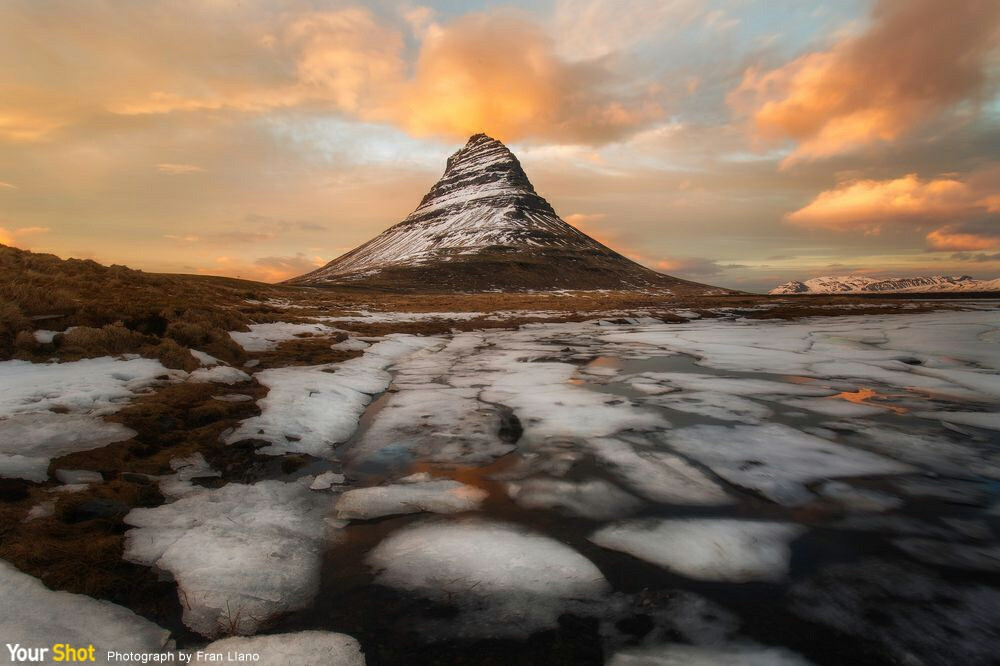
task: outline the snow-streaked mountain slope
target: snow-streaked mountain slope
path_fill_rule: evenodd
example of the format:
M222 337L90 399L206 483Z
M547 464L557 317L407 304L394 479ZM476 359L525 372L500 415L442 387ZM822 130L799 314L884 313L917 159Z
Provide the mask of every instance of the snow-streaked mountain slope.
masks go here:
M821 294L844 293L917 293L940 292L979 292L1000 291L1000 278L991 280L977 280L967 275L959 276L927 276L879 279L858 275L830 276L819 277L804 281L790 281L770 290L769 294Z
M296 284L373 283L389 287L416 288L452 288L462 290L502 289L611 288L674 287L684 290L710 288L656 273L618 254L560 219L548 202L536 193L517 159L503 143L479 133L448 159L445 173L406 219L390 228L377 237L315 271L289 281Z

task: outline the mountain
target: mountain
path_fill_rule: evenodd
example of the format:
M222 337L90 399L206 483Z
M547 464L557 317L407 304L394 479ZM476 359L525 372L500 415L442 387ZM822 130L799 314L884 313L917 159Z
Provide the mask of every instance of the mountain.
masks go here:
M490 290L620 289L664 288L679 293L728 293L722 290L664 275L633 262L563 221L545 199L538 195L517 159L502 142L478 133L448 159L445 173L408 217L371 240L314 271L287 281L292 284L317 286L351 284L403 290L485 291Z
M819 277L804 281L791 281L778 286L767 293L777 295L798 294L909 293L966 292L979 292L1000 291L1000 278L991 280L977 280L967 275L959 276L923 276L919 277L878 279L859 275L829 276Z

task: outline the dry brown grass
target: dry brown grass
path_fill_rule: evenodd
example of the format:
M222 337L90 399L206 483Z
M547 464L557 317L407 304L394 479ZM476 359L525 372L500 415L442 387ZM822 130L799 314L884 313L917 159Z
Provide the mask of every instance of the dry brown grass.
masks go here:
M190 369L193 362L182 349L199 349L236 365L247 357L228 335L231 330L246 330L247 324L277 321L310 321L310 317L342 314L362 309L410 312L473 312L488 313L523 310L548 312L545 318L476 319L464 321L349 325L350 330L375 335L393 332L432 334L458 329L516 326L525 322L582 320L603 312L646 313L674 322L679 318L669 310L685 307L710 318L723 309L754 318L790 318L812 315L835 315L855 313L848 305L866 304L865 312L901 312L904 301L843 296L799 297L775 297L740 294L701 296L684 289L675 294L667 290L547 292L409 293L356 286L320 288L262 284L243 280L185 275L149 274L119 266L104 267L92 261L62 260L51 255L35 254L0 245L0 359L15 357L39 360L133 352L162 359L170 367ZM34 328L64 329L70 326L84 327L42 346L27 337ZM302 362L322 362L335 356L322 353L318 343L302 343ZM753 309L765 303L778 306L767 310ZM943 307L939 304L922 303L921 308ZM281 308L282 300L297 307ZM290 359L293 345L282 355Z

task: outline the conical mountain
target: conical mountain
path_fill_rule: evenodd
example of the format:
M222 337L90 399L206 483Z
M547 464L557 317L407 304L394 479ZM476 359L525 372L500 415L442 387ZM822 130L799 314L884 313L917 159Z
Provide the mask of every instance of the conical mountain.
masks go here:
M314 285L349 284L389 289L449 291L664 288L686 292L724 291L658 273L627 259L560 219L548 202L537 194L517 159L503 143L479 133L448 159L444 174L407 218L364 244L312 272L288 281L293 284Z

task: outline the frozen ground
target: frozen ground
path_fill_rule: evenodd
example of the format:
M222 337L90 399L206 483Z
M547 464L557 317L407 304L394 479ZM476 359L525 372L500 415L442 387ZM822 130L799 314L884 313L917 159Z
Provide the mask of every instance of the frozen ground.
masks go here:
M906 664L988 663L999 649L1000 529L1000 314L993 308L927 314L849 316L786 322L697 319L673 325L650 319L544 324L436 336L393 335L350 346L361 355L339 364L269 368L251 376L270 391L257 402L261 414L241 421L224 440L282 460L306 460L303 471L228 484L200 455L175 460L172 475L157 479L166 503L129 513L126 557L175 580L187 627L209 639L229 633L278 633L258 644L269 650L291 635L296 649L312 655L310 642L293 638L303 629L340 646L349 661L352 635L378 663L473 660L485 650L542 661L629 664ZM264 351L295 329L276 324L247 333L240 344ZM102 407L77 402L68 416L98 418ZM14 428L22 411L15 399L0 427ZM230 369L202 358L206 372L228 377ZM393 317L364 312L361 320L391 321Z

